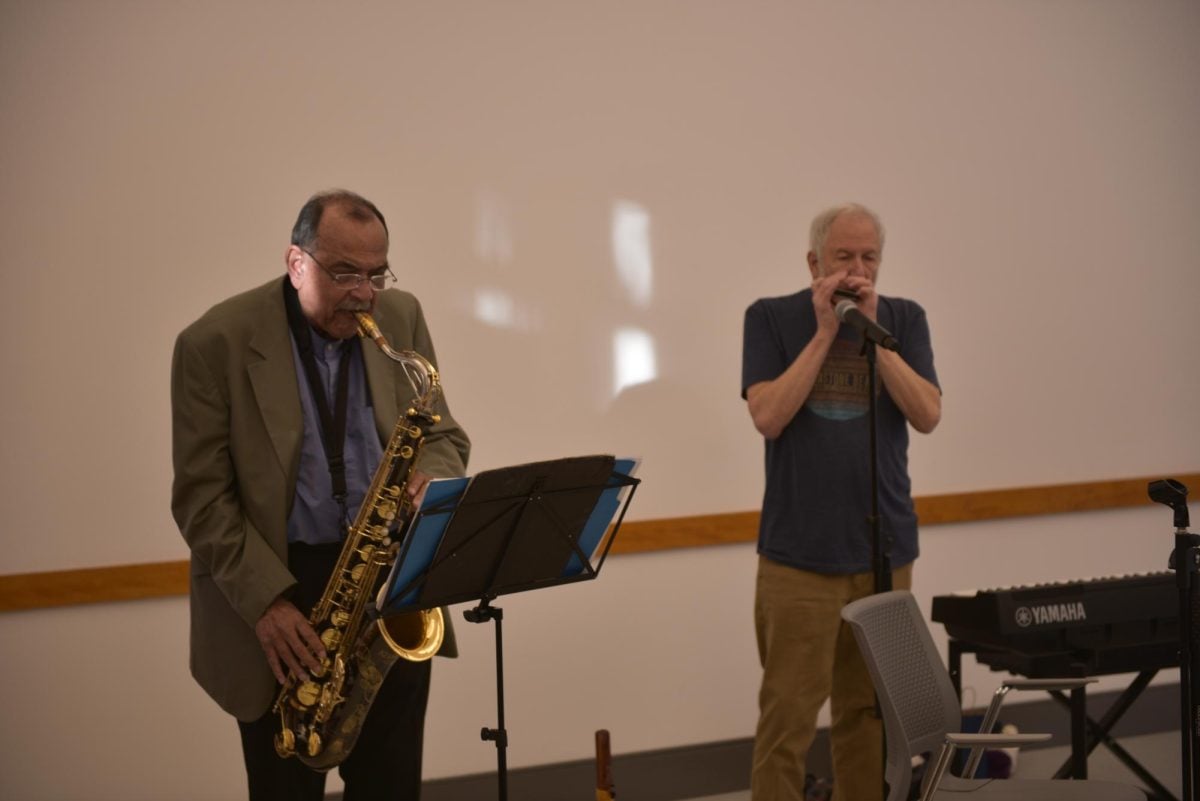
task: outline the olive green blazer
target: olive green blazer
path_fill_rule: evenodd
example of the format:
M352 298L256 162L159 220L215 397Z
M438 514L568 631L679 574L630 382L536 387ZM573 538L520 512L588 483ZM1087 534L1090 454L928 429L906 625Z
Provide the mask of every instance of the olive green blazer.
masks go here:
M190 664L194 678L222 708L243 721L257 720L274 700L276 684L253 628L269 604L296 583L287 566L286 524L294 498L303 428L301 404L280 277L216 305L177 337L171 375L174 480L172 490L172 513L191 551L190 602L191 629ZM432 343L418 300L406 291L390 290L378 294L374 317L394 349L416 351L437 365ZM366 341L362 351L380 440L388 439L401 412L412 403L413 392L399 367ZM428 433L418 468L436 478L464 475L470 446L467 436L450 415L444 399L439 403L442 420ZM447 616L447 635L441 653L451 657L458 652Z

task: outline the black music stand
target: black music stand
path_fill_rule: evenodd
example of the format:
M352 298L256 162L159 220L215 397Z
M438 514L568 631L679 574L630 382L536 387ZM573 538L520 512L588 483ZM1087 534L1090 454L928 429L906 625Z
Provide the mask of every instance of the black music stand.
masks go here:
M631 477L637 462L600 455L546 461L481 472L473 478L432 484L389 578L383 615L478 600L477 607L463 612L469 623L495 622L498 725L481 729L481 739L497 744L499 801L507 801L507 734L504 724L502 609L490 605L497 596L597 578L640 479Z

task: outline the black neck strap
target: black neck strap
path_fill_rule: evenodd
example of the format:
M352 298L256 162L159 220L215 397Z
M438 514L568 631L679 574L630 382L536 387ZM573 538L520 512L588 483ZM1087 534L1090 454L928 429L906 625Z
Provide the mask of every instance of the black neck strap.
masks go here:
M320 418L319 425L330 474L334 500L339 504L343 525L348 519L344 452L350 367L355 348L359 347L358 338L353 338L342 343L337 368L337 380L335 406L332 412L317 368L312 345L312 330L300 306L298 294L286 275L282 283L290 331L297 347L311 393Z

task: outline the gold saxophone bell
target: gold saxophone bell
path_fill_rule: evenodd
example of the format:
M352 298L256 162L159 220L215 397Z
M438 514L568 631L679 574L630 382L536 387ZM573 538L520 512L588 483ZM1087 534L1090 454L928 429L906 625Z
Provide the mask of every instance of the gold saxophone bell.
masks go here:
M379 620L380 633L389 646L401 658L414 662L425 661L433 657L441 647L444 638L445 626L441 609L434 608L413 613L403 613Z

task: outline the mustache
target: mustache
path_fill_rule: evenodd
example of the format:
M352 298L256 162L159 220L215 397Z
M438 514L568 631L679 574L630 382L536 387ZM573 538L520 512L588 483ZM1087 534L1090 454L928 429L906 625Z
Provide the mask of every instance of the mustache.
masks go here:
M337 310L352 312L361 311L367 312L371 311L372 305L370 301L350 300L345 300L337 306Z

